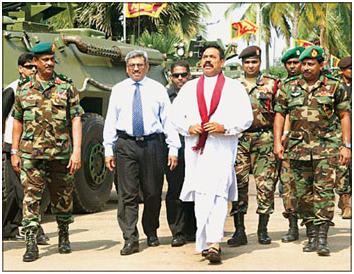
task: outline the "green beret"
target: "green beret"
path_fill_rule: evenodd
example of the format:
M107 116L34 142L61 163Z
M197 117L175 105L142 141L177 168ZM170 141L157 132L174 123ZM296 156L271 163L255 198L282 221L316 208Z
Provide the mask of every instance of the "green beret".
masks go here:
M33 48L32 46L31 52L36 55L43 54L54 54L54 48L52 43L50 42L43 42L36 44Z
M298 58L305 49L302 47L296 47L291 49L290 49L285 52L282 57L281 60L282 63L286 63L287 61L288 60L292 58Z
M261 59L261 51L260 47L256 46L250 46L246 48L240 53L239 58L242 59L252 57L259 57L257 58Z
M305 59L317 59L317 61L322 62L324 59L324 55L323 57L324 51L321 47L317 46L309 46L311 47L307 47L301 54L299 58L299 60L300 62L304 60Z
M344 69L349 68L347 67L351 67L352 63L352 57L350 56L345 56L347 57L343 57L342 60L341 58L338 64L338 67L343 70Z

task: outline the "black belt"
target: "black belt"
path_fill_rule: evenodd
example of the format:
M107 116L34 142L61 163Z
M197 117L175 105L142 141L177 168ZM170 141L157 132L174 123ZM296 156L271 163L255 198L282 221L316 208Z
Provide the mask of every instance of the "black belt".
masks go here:
M123 131L117 130L117 134L119 138L126 139L128 139L142 142L145 141L152 140L157 138L162 134L160 133L154 133L149 135L141 136L133 136L129 135L125 132Z
M273 129L272 127L259 127L261 128L249 129L244 132L254 133L257 132L267 132Z

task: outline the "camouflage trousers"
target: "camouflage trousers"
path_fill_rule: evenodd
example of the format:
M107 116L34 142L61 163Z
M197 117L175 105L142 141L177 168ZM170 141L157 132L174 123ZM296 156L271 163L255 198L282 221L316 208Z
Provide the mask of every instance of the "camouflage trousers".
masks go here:
M25 230L32 228L35 229L38 227L41 220L40 207L43 192L47 183L50 194L52 212L56 217L57 222L69 223L73 222L72 214L73 204L72 194L73 190L73 182L74 178L66 167L68 163L68 160L44 160L22 159L21 172L21 182L24 188L23 211L23 217L22 224Z
M337 157L330 157L323 159L306 161L296 160L290 160L291 169L296 183L296 196L298 203L297 213L299 218L303 219L302 225L311 222L316 225L320 225L328 220L331 225L335 225L332 221L334 214L334 205L335 197L334 192L336 172L336 167Z
M248 196L249 176L251 172L254 176L257 192L257 201L258 207L256 212L259 214L271 214L274 210L274 193L277 180L276 160L273 151L273 134L271 130L267 131L261 132L245 132L239 140L239 142L236 163L236 171L238 191L238 201L234 202L233 203L231 214L239 212L247 214L248 205Z
M352 189L351 188L351 183L352 185L351 178L351 166L342 165L338 165L338 167L336 173L336 184L335 186L336 192L338 195L347 194L351 194Z
M296 190L295 181L291 172L290 165L290 160L286 158L285 158L281 161L280 166L280 175L279 173L280 182L282 186L282 190L281 195L283 202L283 204L285 211L282 213L285 218L290 218L288 217L296 213L297 203L296 194Z

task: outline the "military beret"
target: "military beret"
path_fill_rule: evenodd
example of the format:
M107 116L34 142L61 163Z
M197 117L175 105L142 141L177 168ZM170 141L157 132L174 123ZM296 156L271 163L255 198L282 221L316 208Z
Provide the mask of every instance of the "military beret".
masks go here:
M292 58L298 58L305 49L302 47L296 47L291 49L290 49L285 52L282 57L281 60L282 63L286 63L287 61L288 60Z
M43 42L36 44L33 48L32 46L31 52L36 55L43 54L54 54L54 45L50 42Z
M311 47L307 47L301 54L299 58L299 60L300 62L304 60L305 59L316 59L320 62L322 62L324 59L324 55L323 57L324 51L321 47L317 46L309 46Z
M352 57L350 56L345 56L347 57L343 57L342 60L341 58L338 64L338 67L341 69L345 69L349 67L351 67L352 63Z
M257 57L261 58L261 51L260 47L256 46L250 46L246 48L240 53L239 58L242 59L250 57Z

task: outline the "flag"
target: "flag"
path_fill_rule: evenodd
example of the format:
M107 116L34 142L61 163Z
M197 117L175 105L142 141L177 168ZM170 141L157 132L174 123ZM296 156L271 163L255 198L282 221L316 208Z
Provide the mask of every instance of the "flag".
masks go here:
M231 29L231 39L238 39L247 34L256 34L258 30L258 27L252 22L246 19L245 20L233 23L232 22Z
M167 3L158 3L154 2L156 3L127 3L126 8L126 17L128 18L132 18L141 16L145 15L150 16L156 18L158 18L162 10L167 7Z
M311 42L305 40L297 39L295 41L295 47L301 47L305 48L310 46L314 46L315 45Z
M340 59L335 56L331 54L329 60L330 58L330 67L338 67L338 62L339 64Z

